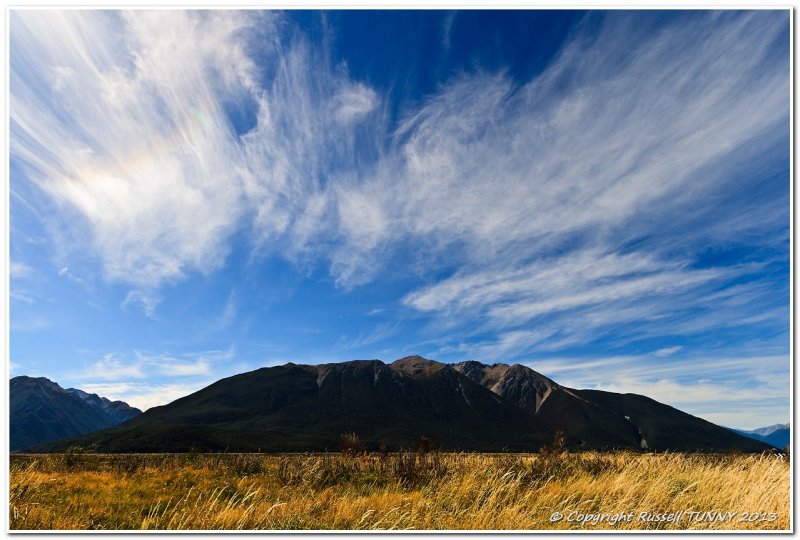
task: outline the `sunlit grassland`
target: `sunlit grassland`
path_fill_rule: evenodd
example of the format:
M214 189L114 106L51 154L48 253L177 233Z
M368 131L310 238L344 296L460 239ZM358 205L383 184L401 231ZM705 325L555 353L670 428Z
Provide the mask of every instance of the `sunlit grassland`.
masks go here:
M10 481L10 528L15 530L120 529L182 530L269 529L456 529L582 529L593 530L648 529L742 529L785 530L790 528L790 468L788 462L773 455L650 454L585 452L542 454L466 454L412 453L256 455L252 454L12 455ZM736 518L722 522L681 521L676 522L620 521L613 525L606 521L593 525L566 519L571 514L666 513L680 511L737 512ZM743 512L764 513L764 520L741 521ZM559 522L549 521L554 511L566 517Z

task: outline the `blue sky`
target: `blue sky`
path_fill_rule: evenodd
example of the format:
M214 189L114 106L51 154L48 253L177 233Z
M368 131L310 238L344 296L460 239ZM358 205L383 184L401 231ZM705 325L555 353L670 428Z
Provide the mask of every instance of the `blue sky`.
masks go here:
M10 20L10 374L40 375L145 408L170 401L227 375L284 362L314 363L419 354L439 361L522 362L568 386L645 394L717 423L747 428L789 421L789 173L789 11L569 11L241 11L25 11L13 11Z

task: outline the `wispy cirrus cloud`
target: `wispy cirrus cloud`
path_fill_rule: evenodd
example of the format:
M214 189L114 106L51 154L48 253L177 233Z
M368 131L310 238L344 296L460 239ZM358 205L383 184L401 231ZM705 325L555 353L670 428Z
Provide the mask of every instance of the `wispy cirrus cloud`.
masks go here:
M174 377L187 377L203 375L210 375L221 367L225 367L235 356L234 349L231 347L224 350L212 350L189 352L174 354L166 352L153 352L136 350L131 353L112 352L103 354L100 359L92 361L79 373L74 373L67 375L67 380L75 380L79 378L83 380L123 381L131 379Z
M415 310L436 313L438 324L447 329L458 328L465 334L495 335L469 344L465 351L473 357L494 360L518 356L535 351L551 351L578 345L585 345L607 336L614 336L617 346L633 340L665 336L690 336L710 330L749 325L779 326L787 316L773 288L757 281L734 285L729 281L761 274L764 265L754 263L716 268L696 269L681 261L665 261L640 253L623 255L604 254L588 249L555 256L555 260L540 260L515 270L463 272L405 296L404 302Z
M91 365L87 371L87 375L93 379L116 380L134 378L143 378L146 376L142 368L141 363L133 363L129 364L122 361L118 356L113 353L108 353Z
M656 350L653 354L659 357L667 357L672 355L682 350L684 346L673 346L671 347L667 347Z
M358 214L353 193L330 186L332 175L357 176L359 154L378 151L372 144L384 130L378 93L363 82L352 81L343 66L329 67L301 36L284 47L275 45L281 38L272 13L221 11L95 12L85 11L19 11L12 15L11 104L12 153L35 183L68 213L59 226L73 226L71 216L79 216L92 244L82 247L99 256L107 280L131 284L142 294L151 293L163 283L181 279L191 272L209 273L223 266L233 231L249 222L252 231L251 246L301 262L309 253L316 257L330 230L336 236L337 209ZM255 39L261 48L258 65L246 51ZM233 121L233 111L245 110L246 118Z
M194 270L210 272L224 263L230 233L245 220L251 220L254 245L296 260L321 256L342 285L363 283L392 255L391 245L412 241L432 260L446 247L449 255L475 269L498 256L506 268L575 237L612 250L631 238L631 220L637 220L636 236L659 229L658 219L672 219L679 207L688 220L701 209L697 201L721 192L730 171L725 161L753 137L785 120L785 58L771 53L771 43L786 31L784 19L767 13L708 14L640 36L630 30L637 22L624 14L607 13L597 36L577 34L545 72L521 85L502 73L474 73L457 76L390 131L376 90L349 78L346 69L326 67L327 59L301 37L262 54L257 65L247 52L255 35L262 44L281 40L270 13L177 12L15 12L12 27L12 149L47 193L85 217L109 279L152 286ZM231 103L246 104L255 112L244 134L226 112ZM622 36L637 40L637 55L618 55ZM700 213L709 230L723 217ZM386 147L380 142L393 133L396 144Z
M200 12L16 11L12 14L11 107L12 154L23 162L29 177L62 207L81 217L92 241L91 249L100 256L107 279L148 287L182 276L188 270L207 272L220 266L227 251L225 240L242 212L238 172L241 151L234 143L223 97L234 98L250 90L254 68L235 36L253 21L236 12L217 12L213 17Z
M395 335L400 331L402 326L400 321L378 322L370 332L362 333L355 337L342 336L337 343L337 347L345 351L364 348L376 345Z
M789 202L784 190L774 190L772 201L755 191L751 197L739 171L751 172L741 159L747 154L757 161L766 150L751 143L755 138L783 132L787 100L785 55L775 54L774 41L786 37L786 18L750 12L715 14L663 28L636 42L636 55L621 54L620 39L637 35L625 14L607 15L598 35L591 40L579 34L540 76L519 86L502 73L465 76L447 86L407 120L398 133L406 139L396 169L402 173L383 179L384 212L394 234L418 235L420 250L449 248L447 262L459 269L450 276L407 294L405 304L424 313L434 313L445 327L460 326L465 334L484 334L488 328L500 334L483 349L488 356L557 349L598 337L604 326L618 333L622 324L654 321L645 331L697 331L707 324L736 323L723 313L735 300L733 294L716 305L706 301L737 280L763 275L762 269L747 264L710 268L694 265L697 255L708 246L747 240L785 249ZM775 290L750 284L738 288L755 301L732 312L741 319L767 311L775 324L787 321L776 309ZM766 205L776 210L766 219L731 219ZM753 230L771 231L761 240L753 238ZM535 320L536 329L518 328ZM657 320L672 315L668 325Z

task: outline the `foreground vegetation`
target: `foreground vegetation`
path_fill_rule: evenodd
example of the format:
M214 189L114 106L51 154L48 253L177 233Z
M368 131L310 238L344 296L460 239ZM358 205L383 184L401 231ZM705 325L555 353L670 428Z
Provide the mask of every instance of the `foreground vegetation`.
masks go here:
M650 529L790 529L788 460L772 455L732 455L544 452L540 454L441 454L434 452L267 455L261 454L90 454L73 451L59 455L16 455L11 457L10 486L10 528L15 530L120 529L180 530L227 529L518 529L582 529L591 530Z

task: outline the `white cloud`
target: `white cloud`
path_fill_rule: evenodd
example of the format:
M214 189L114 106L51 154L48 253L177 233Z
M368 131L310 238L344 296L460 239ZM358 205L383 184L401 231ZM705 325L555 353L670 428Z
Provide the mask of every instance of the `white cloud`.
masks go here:
M119 399L143 410L155 406L165 404L202 388L242 367L232 366L227 363L235 357L235 350L231 347L223 350L212 350L189 352L178 354L134 351L131 359L123 360L126 355L114 353L105 354L101 360L97 361L80 373L62 377L83 390L113 399ZM181 382L172 382L178 378Z
M209 375L214 368L213 364L225 362L234 358L234 351L232 347L226 350L214 350L186 353L178 355L165 353L159 354L146 353L138 351L134 353L137 362L145 371L154 376L181 377L187 377L199 375Z
M720 271L707 271L689 272L681 262L658 261L650 255L636 254L620 255L590 249L536 261L518 269L474 271L466 274L461 273L410 294L403 300L406 304L423 311L438 311L450 308L467 309L498 305L491 310L491 317L505 325L510 320L525 321L539 314L589 304L595 304L632 296L641 296L646 293L659 294L669 293L720 277ZM521 298L532 301L521 305L508 301Z
M250 91L254 67L242 50L238 34L255 21L236 12L139 11L131 12L75 11L14 11L12 17L11 106L12 153L24 161L29 176L59 204L81 215L102 260L107 279L150 287L183 275L187 269L206 272L219 267L227 250L225 240L241 214L240 183L241 156L224 113L225 99L236 99Z
M9 267L9 274L11 279L19 279L24 278L30 276L32 272L32 268L28 265L22 262L11 260Z
M112 381L131 378L143 378L146 376L140 363L126 364L112 353L108 353L89 367L86 371L86 375L94 379L112 380Z
M457 12L453 11L448 14L445 18L443 23L442 34L442 45L446 54L449 52L451 45L451 39L452 29L455 19Z
M94 393L112 400L120 400L143 411L153 407L167 404L203 388L213 381L204 381L191 383L138 383L133 382L111 383L93 383L84 385L81 389L90 393Z
M319 259L330 261L334 274L344 284L341 274L359 280L350 269L354 266L342 253L354 251L347 246L353 243L361 254L375 247L382 231L381 209L357 187L363 184L363 175L376 155L382 155L381 144L386 135L383 114L377 110L377 93L363 84L350 81L345 70L330 71L308 42L299 38L282 52L277 75L259 98L258 125L242 138L247 170L244 180L244 194L251 210L256 248L270 254L275 252L299 264ZM353 225L349 218L358 220ZM369 112L370 123L365 121Z
M144 314L149 318L154 320L158 320L156 309L161 300L159 296L157 296L153 293L148 293L137 290L133 290L128 293L121 304L123 309L132 304L139 306Z
M58 272L59 277L64 277L77 283L84 283L84 279L75 275L75 274L70 271L68 267L62 267Z
M780 320L781 313L763 309L764 302L774 301L774 294L759 283L720 289L729 279L758 273L763 266L756 264L735 265L720 269L695 269L678 260L660 260L644 253L616 254L586 249L540 259L517 268L468 269L407 295L403 303L419 311L434 313L438 319L437 330L460 331L462 335L493 333L496 337L474 344L471 355L489 360L513 357L535 350L550 351L590 342L611 333L621 340L620 330L623 325L634 324L622 334L629 340L648 336L692 334L709 329L756 323L755 319L747 322L741 311L755 309L766 319ZM749 299L746 305L739 301L744 297Z
M372 257L372 253L389 235L390 221L378 203L379 194L340 189L337 195L337 206L341 232L345 245L333 253L331 260L331 270L338 284L346 286L360 285L372 279L380 268L376 266L369 267L368 262Z
M382 342L398 333L401 327L401 321L396 321L392 322L384 322L376 324L371 332L362 333L353 339L346 336L342 336L337 344L339 348L346 350L359 349L368 347Z
M168 376L183 376L206 375L210 373L210 366L208 362L201 360L191 363L177 363L165 364L160 367L158 373Z
M10 290L9 295L11 299L27 303L28 304L32 304L37 301L26 291L15 289L14 290Z
M378 104L378 94L371 88L361 83L349 84L333 97L334 109L334 115L337 121L341 123L348 124L359 120L376 108Z
M673 380L662 379L653 381L644 381L640 379L623 377L616 382L594 386L595 389L619 393L631 392L635 388L635 392L649 397L658 401L684 407L700 403L741 402L749 402L772 398L782 398L785 394L785 389L775 389L766 395L763 387L737 388L729 384L695 383L680 383Z
M209 350L192 353L185 353L183 356L209 362L224 362L235 358L235 350L233 345L226 349Z
M664 357L670 356L682 350L684 348L681 346L673 346L671 347L663 348L659 349L654 352L655 356Z

